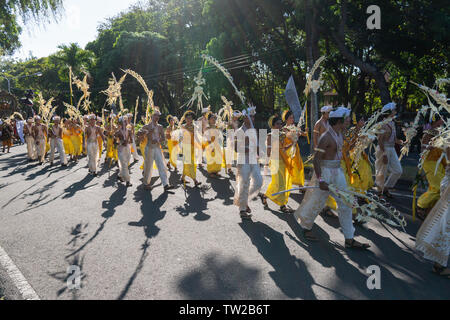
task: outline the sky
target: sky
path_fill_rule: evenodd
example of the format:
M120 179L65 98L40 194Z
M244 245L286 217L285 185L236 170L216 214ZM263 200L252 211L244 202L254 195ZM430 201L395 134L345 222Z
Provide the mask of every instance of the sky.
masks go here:
M13 57L19 59L24 59L30 56L30 50L34 56L39 58L50 55L58 50L57 46L61 44L67 44L73 42L77 42L83 49L89 41L95 40L97 33L97 28L100 23L104 22L106 18L112 17L125 10L138 1L136 0L64 0L64 12L58 23L54 22L36 27L32 25L24 27L23 31L20 37L22 47L16 51Z

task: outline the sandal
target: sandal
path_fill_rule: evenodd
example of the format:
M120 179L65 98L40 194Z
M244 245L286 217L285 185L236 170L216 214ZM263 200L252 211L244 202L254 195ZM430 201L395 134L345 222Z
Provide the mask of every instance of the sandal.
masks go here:
M442 266L439 266L433 265L432 272L440 276L446 277L450 279L450 269Z
M426 211L422 209L419 208L417 212L417 216L420 220L424 221L426 219L427 215Z
M288 206L284 205L280 207L280 211L287 214L291 214L295 212L295 210L294 210Z
M314 242L317 242L319 239L313 234L312 230L305 230L303 233L304 236L306 240Z
M371 245L367 244L361 243L355 240L356 239L351 239L351 241L350 243L346 241L345 242L345 248L347 248L365 250L371 247L369 246Z
M251 220L252 215L247 213L246 211L241 211L240 214L241 219L246 220Z
M329 208L326 208L321 212L328 217L334 218L338 218L338 215L335 214L334 210L333 210Z
M267 198L267 196L261 193L257 196L259 196L264 207L268 207Z

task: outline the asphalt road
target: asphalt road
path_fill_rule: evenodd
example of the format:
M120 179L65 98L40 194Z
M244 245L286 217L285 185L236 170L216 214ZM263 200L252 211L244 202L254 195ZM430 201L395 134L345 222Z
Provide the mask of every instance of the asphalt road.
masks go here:
M271 210L265 210L259 200L252 201L253 222L241 222L237 208L232 205L235 181L230 179L212 180L205 178L205 172L199 171L197 176L204 184L201 189L179 187L170 194L165 194L158 179L154 191L144 191L140 185L141 174L138 162L131 167L133 187L127 188L117 183L117 168L103 167L99 178L88 176L87 162L85 158L67 168L43 166L27 163L24 146L12 148L10 154L0 154L0 244L17 266L41 299L335 299L450 299L449 281L431 273L431 263L423 260L413 249L419 222L412 223L410 215L412 196L409 190L398 190L395 204L409 221L405 232L385 226L375 221L355 228L357 239L368 241L372 246L369 253L347 250L343 247L343 237L336 219L318 217L314 230L321 241L317 243L309 243L303 238L301 229L292 216L279 213L275 204L269 203ZM81 267L82 288L70 291L65 284L69 276L67 270L72 264ZM381 268L381 290L369 290L366 284L368 276L366 270L372 264ZM9 299L20 298L0 267L0 286ZM296 193L291 196L289 206L297 208L302 196ZM181 175L171 172L170 179L172 183L178 183ZM265 176L264 191L269 179Z

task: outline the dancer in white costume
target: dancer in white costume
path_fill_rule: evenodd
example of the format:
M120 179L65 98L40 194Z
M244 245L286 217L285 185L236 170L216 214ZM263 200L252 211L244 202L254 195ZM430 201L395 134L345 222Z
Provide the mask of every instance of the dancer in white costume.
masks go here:
M441 191L441 197L430 212L419 230L416 237L416 249L420 251L424 254L424 258L434 262L433 271L438 274L445 277L450 278L450 270L447 266L448 262L450 247L450 167L450 163L448 163L446 169L446 173L441 183L440 189ZM446 150L447 159L450 159L450 146Z
M33 135L33 119L31 118L27 120L27 122L24 127L24 131L25 140L27 147L28 161L35 161L37 158L36 146Z
M241 218L250 220L252 216L251 214L251 210L248 205L248 200L258 194L263 184L263 179L261 175L260 168L257 160L258 148L258 138L257 133L253 125L255 118L256 111L254 107L252 107L245 110L243 119L245 123L235 133L235 150L238 154L237 173L237 186L234 199L234 204L239 207Z
M85 140L87 152L89 172L89 174L92 174L93 176L97 176L97 168L98 166L100 153L99 152L99 148L98 135L105 142L106 138L103 133L101 128L97 124L97 117L94 115L89 115L88 118L88 126L86 127L84 136L86 137Z
M402 167L395 149L395 144L403 144L403 141L397 139L395 125L392 120L383 127L384 133L379 135L378 140L378 146L376 150L376 160L375 164L376 174L376 183L378 191L383 195L389 198L394 198L389 191L389 189L393 189L403 172ZM396 112L396 104L392 102L383 107L382 112L386 113L385 117L395 118ZM388 172L390 176L387 176Z
M115 135L115 139L118 140L118 157L119 173L118 177L119 181L125 182L127 187L133 186L130 181L129 165L131 157L131 152L130 145L132 142L132 137L131 130L127 128L127 117L120 117L118 123L119 121L119 127Z
M25 121L21 119L17 119L16 122L16 126L17 132L21 142L21 144L25 144L24 135L23 128L24 130Z
M52 167L55 156L55 149L57 150L59 155L60 159L61 166L67 166L67 159L64 148L62 138L63 130L60 124L61 119L58 115L52 118L54 123L49 131L50 145L50 165Z
M47 127L45 125L41 124L41 119L39 116L35 116L35 124L32 131L33 133L33 137L35 142L38 160L40 165L44 164L45 159L46 145Z
M165 166L163 154L161 147L165 140L165 134L163 126L158 123L161 113L157 107L154 107L154 111L152 115L152 121L141 129L138 135L138 143L145 136L147 136L147 144L145 149L144 172L143 182L145 190L151 190L152 188L150 185L152 175L153 163L155 161L165 192L176 187L169 185L167 173L167 167Z
M318 181L319 189L308 189L300 206L294 214L296 218L300 220L300 224L304 230L305 238L311 241L318 241L312 232L313 225L316 218L325 205L326 200L330 193L327 185L331 184L342 190L347 190L347 185L345 175L341 168L342 149L343 141L343 134L350 124L350 110L342 107L334 111L330 112L329 122L330 126L326 132L319 139L314 156L314 170ZM338 215L340 223L345 239L345 247L350 248L367 249L371 245L360 243L354 239L354 228L352 220L352 209L347 206L339 197L335 197L338 204Z

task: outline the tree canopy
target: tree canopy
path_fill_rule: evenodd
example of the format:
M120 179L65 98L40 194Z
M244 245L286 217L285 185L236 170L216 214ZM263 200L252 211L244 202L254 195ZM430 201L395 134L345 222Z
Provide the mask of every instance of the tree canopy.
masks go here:
M107 98L99 92L107 88L111 72L120 77L123 69L131 69L142 75L150 89L155 91L154 101L164 113L181 114L195 87L194 78L202 66L206 83L204 90L214 111L222 107L221 95L232 100L237 107L240 103L228 81L213 67L204 65L200 56L203 52L214 57L229 70L237 86L258 109L261 120L287 106L283 94L288 78L293 74L301 102L306 102L302 94L306 81L306 76L315 60L326 54L323 76L325 83L318 97L319 105L329 101L338 104L350 105L357 111L366 114L394 99L404 110L413 111L427 100L408 80L412 80L432 86L436 77L449 77L450 3L445 0L427 0L405 1L384 0L376 1L381 10L381 30L371 30L366 27L368 1L296 0L149 0L140 2L98 26L98 37L84 48L72 43L58 47L58 51L48 57L16 62L4 58L0 67L12 77L39 71L44 75L39 79L25 78L14 81L14 89L17 94L31 87L59 101L69 101L69 89L68 66L79 76L84 71L89 72L93 105L99 113ZM145 99L145 93L137 82L128 76L122 87L123 100L126 107L133 110L137 95ZM7 50L11 53L17 46L17 25L3 23L3 28L10 28L10 32L0 32L0 40L10 44ZM62 1L39 1L47 14L60 8ZM36 1L6 1L11 7L18 8L17 3L36 3ZM30 11L16 11L36 16L38 6ZM3 33L7 34L10 39L3 40Z

